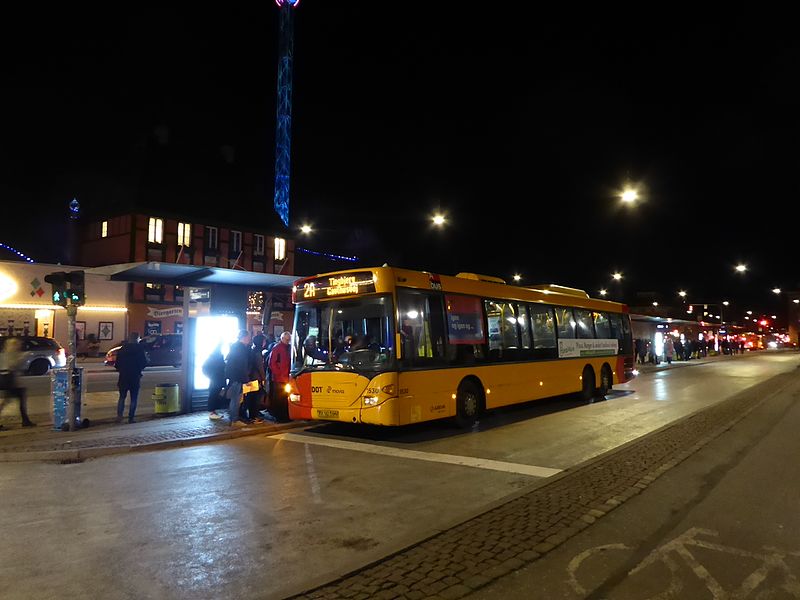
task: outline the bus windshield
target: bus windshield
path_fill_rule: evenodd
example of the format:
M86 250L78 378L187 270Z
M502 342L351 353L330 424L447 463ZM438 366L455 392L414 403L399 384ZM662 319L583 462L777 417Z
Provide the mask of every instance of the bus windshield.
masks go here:
M377 372L392 369L394 361L394 323L392 301L390 295L384 295L315 303L298 304L295 315L292 367L293 374L309 370L345 370Z

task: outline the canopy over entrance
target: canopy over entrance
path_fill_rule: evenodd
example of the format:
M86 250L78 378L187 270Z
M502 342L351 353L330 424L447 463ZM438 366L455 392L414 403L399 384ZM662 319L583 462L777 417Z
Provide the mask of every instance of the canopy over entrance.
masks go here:
M293 283L299 276L255 272L223 268L160 262L137 262L84 269L86 273L105 276L114 281L154 283L198 287L212 285L221 285L245 287L253 291L260 290L282 292L290 292Z

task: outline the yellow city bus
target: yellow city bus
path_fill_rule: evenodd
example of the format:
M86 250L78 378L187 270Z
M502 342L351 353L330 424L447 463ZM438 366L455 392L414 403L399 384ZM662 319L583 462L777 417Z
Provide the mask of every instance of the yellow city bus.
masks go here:
M292 381L286 386L290 418L399 426L453 416L461 427L470 427L484 410L578 391L587 399L605 395L614 383L626 382L634 376L632 339L628 308L623 304L590 298L584 291L553 285L526 287L507 285L502 279L468 273L450 276L386 267L336 272L298 280L293 287L293 301L296 305L292 347Z

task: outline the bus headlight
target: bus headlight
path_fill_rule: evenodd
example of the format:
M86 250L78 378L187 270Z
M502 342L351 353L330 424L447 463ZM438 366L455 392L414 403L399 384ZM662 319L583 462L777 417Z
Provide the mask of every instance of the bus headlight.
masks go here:
M290 394L289 396L289 400L294 403L300 403L302 397L298 394Z
M286 383L284 387L284 391L288 394L291 394L293 390L292 391L292 387L290 383Z
M363 401L366 406L373 406L377 405L379 401L379 397L375 396L363 396Z

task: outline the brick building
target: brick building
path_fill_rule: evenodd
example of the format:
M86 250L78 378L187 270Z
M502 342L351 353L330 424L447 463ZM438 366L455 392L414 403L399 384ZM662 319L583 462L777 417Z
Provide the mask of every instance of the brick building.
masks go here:
M139 211L89 220L81 225L79 240L80 264L89 267L138 262L166 262L245 270L266 273L294 274L295 264L294 241L272 232L252 227L241 227L220 221L203 220L160 213ZM181 286L152 283L129 283L128 288L129 331L147 333L181 333L183 325L183 291ZM289 297L275 297L265 331L270 334L291 327L291 305ZM261 316L251 305L248 314L253 325L260 320Z

